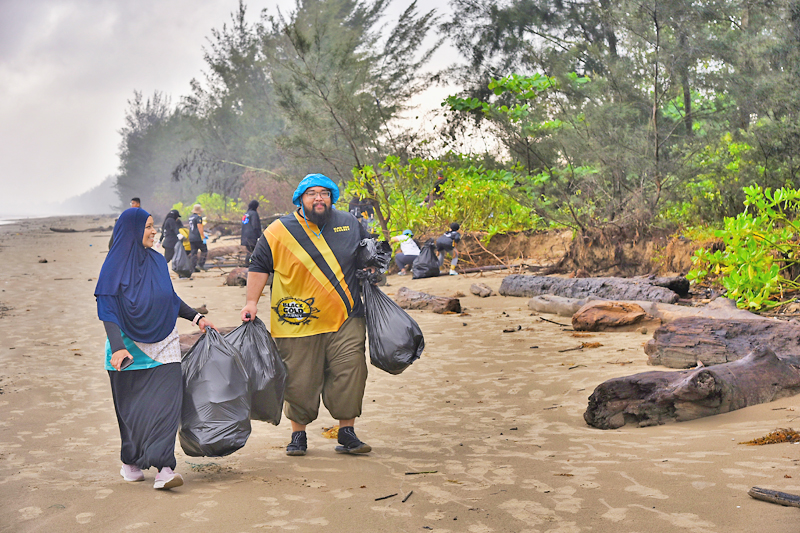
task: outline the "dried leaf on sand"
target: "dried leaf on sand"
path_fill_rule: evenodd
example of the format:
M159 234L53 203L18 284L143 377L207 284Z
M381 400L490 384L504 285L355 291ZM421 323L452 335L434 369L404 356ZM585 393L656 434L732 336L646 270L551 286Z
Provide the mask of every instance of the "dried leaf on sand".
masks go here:
M765 436L754 439L753 440L739 443L753 446L756 445L762 445L780 443L793 443L800 442L800 434L791 428L780 428Z

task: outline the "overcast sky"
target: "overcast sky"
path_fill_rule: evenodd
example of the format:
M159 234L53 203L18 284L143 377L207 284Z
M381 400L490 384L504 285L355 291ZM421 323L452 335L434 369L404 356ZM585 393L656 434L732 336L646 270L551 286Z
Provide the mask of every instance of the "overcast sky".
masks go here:
M127 101L137 89L147 96L158 90L170 95L173 103L188 92L191 79L201 77L204 67L202 56L210 30L230 21L230 14L237 9L239 0L0 0L0 185L0 214L40 214L35 209L44 202L56 202L89 190L117 171L119 131L123 124ZM274 14L277 5L286 14L294 7L294 0L251 0L246 3L250 19L255 21L264 7ZM426 0L420 3L420 8L447 11L447 0ZM411 0L394 0L392 12L400 12Z

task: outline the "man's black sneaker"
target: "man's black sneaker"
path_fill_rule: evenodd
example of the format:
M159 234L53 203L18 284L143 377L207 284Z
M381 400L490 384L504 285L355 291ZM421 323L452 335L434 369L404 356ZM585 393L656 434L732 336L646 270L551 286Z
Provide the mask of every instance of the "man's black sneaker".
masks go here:
M286 449L286 455L293 456L302 456L306 454L307 446L307 439L305 431L292 432L291 440Z
M371 446L359 440L356 435L353 427L341 427L338 432L338 441L340 445L335 448L336 453L359 454L365 454L371 452Z

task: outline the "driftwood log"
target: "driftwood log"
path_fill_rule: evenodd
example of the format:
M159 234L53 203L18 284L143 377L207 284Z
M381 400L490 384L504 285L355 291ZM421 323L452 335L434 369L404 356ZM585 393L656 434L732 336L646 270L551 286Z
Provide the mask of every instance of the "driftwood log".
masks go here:
M114 227L112 226L108 226L106 227L97 227L80 230L76 230L71 228L60 228L50 227L51 231L59 233L66 233L89 232L98 232L113 231Z
M653 337L645 346L644 351L648 356L648 364L666 366L672 368L691 368L700 363L707 366L726 363L740 359L749 353L757 345L769 346L779 357L791 359L800 354L800 324L772 319L740 320L722 320L703 318L682 318L657 328Z
M456 298L437 296L409 289L405 287L401 287L397 292L395 299L396 303L402 308L407 309L428 309L440 314L447 312L460 313L461 309L460 300Z
M615 429L629 423L644 427L675 421L685 421L727 412L793 395L800 393L800 371L797 366L778 358L770 348L760 346L745 357L734 362L690 370L667 372L652 371L609 380L599 385L590 396L584 419L589 425L601 429Z
M753 487L747 492L752 498L785 506L800 507L800 496L758 487Z
M649 315L660 320L662 324L671 322L684 317L699 317L740 320L763 320L763 317L738 308L733 300L725 298L717 298L706 305L700 306L689 306L637 300L616 301L620 303L633 303L638 305ZM594 296L581 299L544 294L530 299L527 305L533 311L571 317L586 304L592 301L603 300Z
M246 247L239 245L227 245L208 249L207 260L213 260L220 257L232 255L245 255L247 251Z
M247 286L248 267L239 267L233 269L226 277L225 285L230 286Z
M657 326L661 323L647 314L641 306L633 302L625 302L598 300L589 302L577 311L572 318L573 329L577 331L600 331L612 329L619 331L628 330L646 325L651 326Z
M640 300L673 303L678 302L679 294L670 289L653 282L656 278L559 278L543 276L523 275L509 275L503 279L499 292L502 296L532 297L547 294L572 298L586 298L590 296L612 300Z

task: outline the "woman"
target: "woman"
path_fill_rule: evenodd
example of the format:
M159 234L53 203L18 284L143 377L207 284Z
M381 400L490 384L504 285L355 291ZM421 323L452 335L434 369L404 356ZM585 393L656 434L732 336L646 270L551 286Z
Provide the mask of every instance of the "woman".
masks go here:
M113 398L121 436L121 474L126 481L144 481L144 470L154 466L159 470L153 486L157 489L169 489L183 485L183 478L173 470L176 466L174 447L180 419L182 396L181 354L176 322L178 316L192 321L203 331L214 325L182 301L174 292L164 257L152 249L156 233L152 217L141 208L130 208L123 212L115 225L113 245L103 264L95 291L99 317L103 322L108 338L106 345L106 368L109 373Z
M179 239L178 237L179 233L180 215L178 211L173 209L166 216L161 231L160 241L164 249L164 256L168 264L174 254L174 249Z
M390 242L395 243L400 243L400 251L395 254L395 262L398 269L398 275L406 275L414 262L420 254L420 250L413 238L413 232L409 229L405 229L401 235L392 237Z

